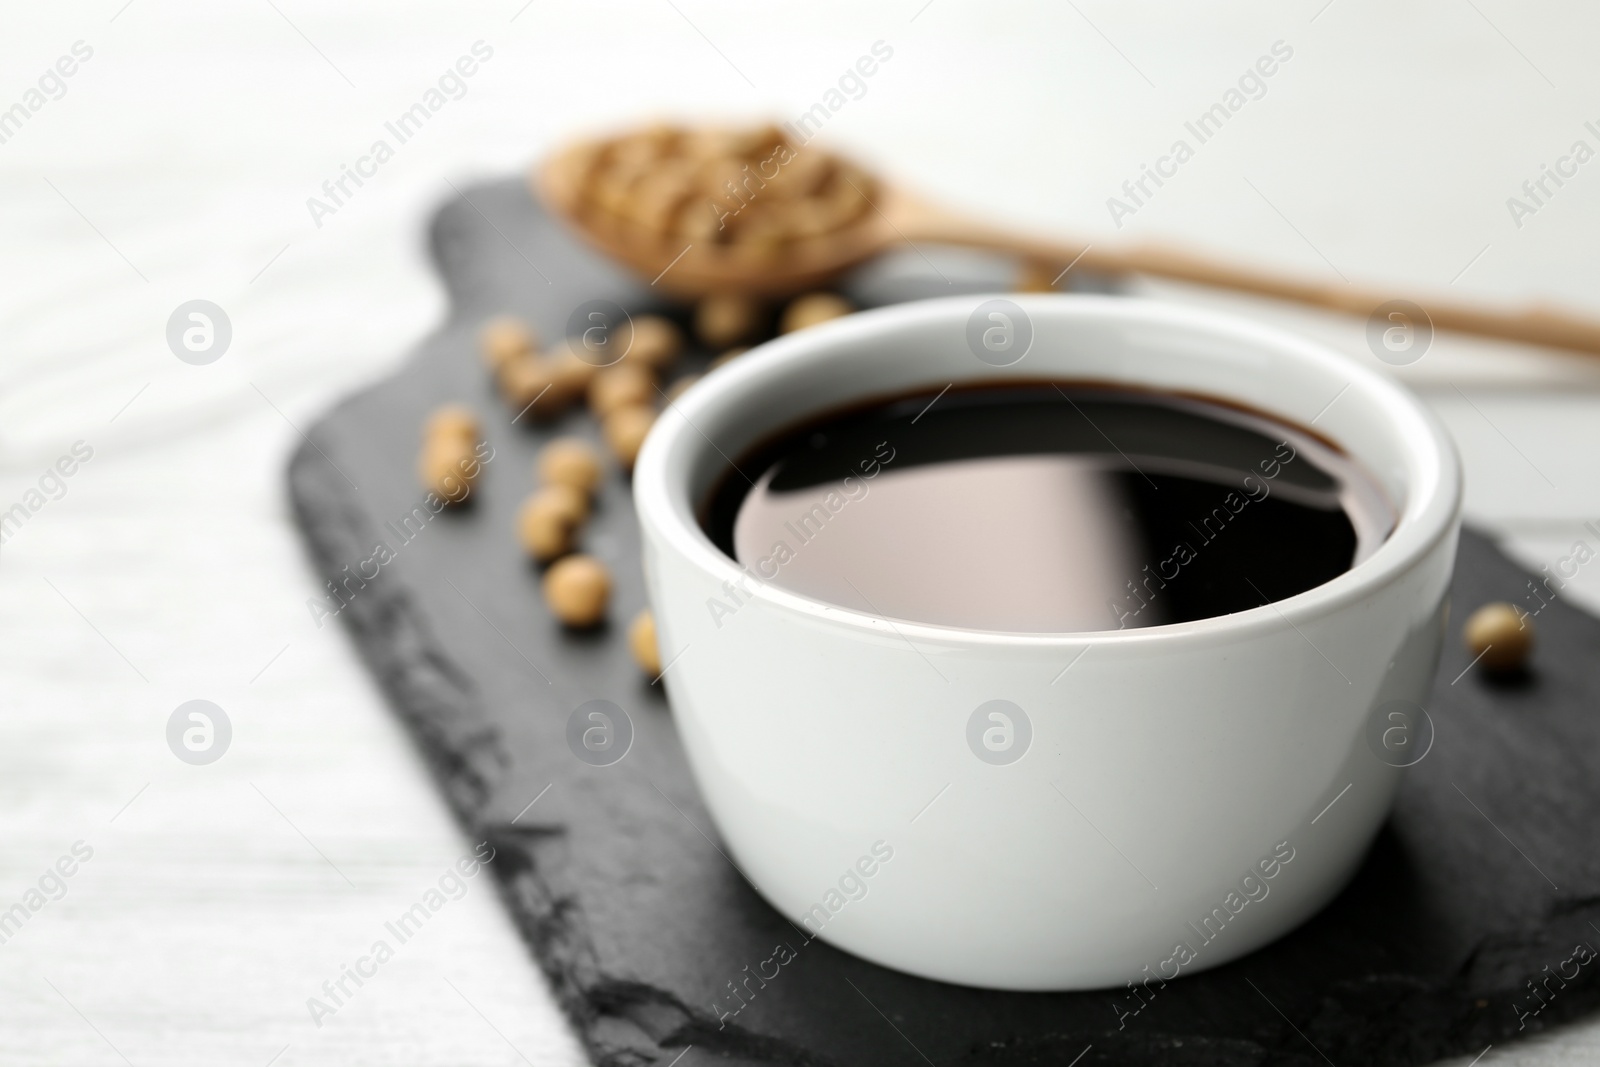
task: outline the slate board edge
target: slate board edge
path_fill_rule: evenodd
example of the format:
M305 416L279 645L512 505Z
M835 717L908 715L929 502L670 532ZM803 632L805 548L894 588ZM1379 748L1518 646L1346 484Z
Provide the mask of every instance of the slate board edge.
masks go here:
M605 980L579 927L568 920L574 902L554 897L539 877L532 847L537 834L481 816L496 777L509 760L497 728L486 714L470 679L435 640L403 580L397 576L369 586L340 612L356 650L407 729L416 749L441 787L460 829L474 841L488 840L496 850L496 888L519 933L597 1064L653 1063L655 1055L709 1037L716 1029L711 1022L661 990ZM287 476L291 504L315 572L324 582L337 579L346 560L363 558L377 533L318 444L315 425L291 457ZM735 1057L740 1046L758 1059L721 1057L728 1064L808 1063L815 1059L785 1044L729 1028L715 1038ZM323 420L335 420L354 397L338 404Z

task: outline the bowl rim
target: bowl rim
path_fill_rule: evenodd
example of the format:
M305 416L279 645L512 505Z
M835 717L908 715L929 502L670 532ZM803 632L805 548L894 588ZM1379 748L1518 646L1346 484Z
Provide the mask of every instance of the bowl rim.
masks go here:
M740 591L770 606L824 624L876 635L946 646L1074 649L1085 645L1120 646L1237 638L1307 622L1355 602L1404 575L1456 531L1462 502L1461 466L1454 443L1435 415L1399 383L1320 343L1237 315L1148 299L1101 295L992 293L963 295L895 304L850 315L770 340L698 381L657 419L638 457L633 476L635 507L647 545L655 536L718 585L749 579ZM686 476L711 452L732 463L698 427L820 352L890 340L906 330L942 321L961 331L974 307L989 299L1008 299L1034 319L1063 323L1082 321L1124 326L1157 325L1187 329L1214 339L1234 339L1350 378L1344 392L1353 392L1390 419L1406 447L1407 499L1400 502L1395 528L1373 554L1329 581L1298 594L1235 613L1149 627L1063 632L1020 632L970 629L883 616L823 601L764 580L722 552L700 526ZM1297 418L1251 405L1295 426ZM1211 395L1227 402L1225 389ZM1150 387L1131 378L1125 384Z

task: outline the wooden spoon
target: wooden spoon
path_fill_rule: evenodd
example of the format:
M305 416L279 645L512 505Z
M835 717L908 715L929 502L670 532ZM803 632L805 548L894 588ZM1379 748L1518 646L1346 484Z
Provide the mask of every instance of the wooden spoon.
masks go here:
M657 287L685 299L729 292L779 298L827 285L848 269L900 244L950 244L1012 254L1036 263L1085 269L1108 275L1146 274L1369 317L1404 294L1350 284L1312 281L1280 271L1257 268L1154 243L1099 245L1011 232L941 209L815 148L791 147L777 128L718 132L657 126L606 140L574 143L547 160L533 175L534 188L545 204L603 252L627 264ZM1600 354L1600 321L1544 305L1502 308L1459 300L1413 294L1406 298L1423 309L1432 327ZM846 204L847 221L818 233L766 233L774 239L744 243L726 226L729 217L792 206L806 199L769 193L761 175L777 173L802 158L827 164L835 200ZM743 153L712 162L746 164L738 185L706 188L688 177L720 150L704 150L706 141L737 145ZM627 190L597 199L595 189L629 182L645 187L643 212L635 211ZM651 186L653 172L673 171L668 180ZM841 180L860 197L853 210Z

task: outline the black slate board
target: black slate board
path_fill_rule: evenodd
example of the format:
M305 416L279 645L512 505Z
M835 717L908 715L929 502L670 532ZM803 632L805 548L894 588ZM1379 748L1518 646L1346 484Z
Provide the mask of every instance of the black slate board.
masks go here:
M1355 882L1325 911L1290 936L1238 962L1173 982L1119 1029L1128 993L1006 994L946 985L891 972L799 936L729 865L690 778L665 699L630 663L621 629L644 601L629 491L619 478L607 484L585 547L609 561L618 579L609 631L567 635L547 615L512 535L514 510L532 487L532 455L550 432L595 434L580 413L553 429L513 426L476 356L473 334L485 315L515 310L555 339L579 302L605 296L635 311L652 307L652 291L589 254L535 207L519 181L476 186L437 212L428 240L451 297L450 317L391 378L346 401L312 429L288 471L293 505L319 575L341 580L381 542L395 555L339 614L435 773L466 833L498 844L496 870L506 904L598 1064L618 1064L682 1063L871 1064L1422 1064L1450 1054L1467 1054L1589 1011L1600 1001L1599 967L1585 966L1564 986L1548 979L1581 943L1600 946L1600 792L1592 785L1600 759L1600 622L1559 602L1542 612L1532 672L1494 686L1477 673L1452 639L1429 705L1437 736L1429 755L1409 772L1396 810ZM405 541L398 524L421 500L413 472L421 420L435 404L462 399L483 411L494 452L472 508L436 517ZM847 288L864 304L1008 285L1009 267L985 259L909 260L866 268ZM605 769L579 763L563 739L568 713L594 696L627 708L637 733L627 758ZM1529 577L1470 531L1464 536L1453 594L1456 620L1487 599L1521 600ZM728 988L784 942L798 957L724 1026ZM1544 999L1535 999L1528 980L1546 981Z

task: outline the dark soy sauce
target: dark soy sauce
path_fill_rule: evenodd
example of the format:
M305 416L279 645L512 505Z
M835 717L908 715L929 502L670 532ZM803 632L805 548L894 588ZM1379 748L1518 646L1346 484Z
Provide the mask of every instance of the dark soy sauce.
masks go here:
M712 493L702 519L709 536L753 577L823 601L897 619L969 629L1049 633L1099 631L1184 622L1229 614L1286 598L1327 582L1372 553L1393 528L1397 513L1373 477L1345 455L1304 430L1213 402L1180 396L1046 383L929 391L826 415L791 430L739 459Z

